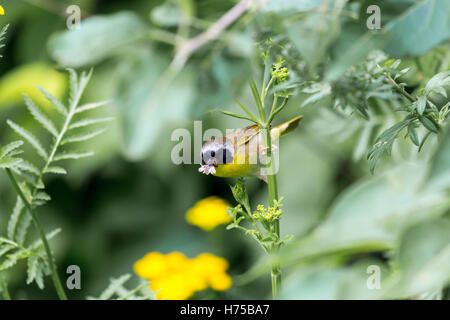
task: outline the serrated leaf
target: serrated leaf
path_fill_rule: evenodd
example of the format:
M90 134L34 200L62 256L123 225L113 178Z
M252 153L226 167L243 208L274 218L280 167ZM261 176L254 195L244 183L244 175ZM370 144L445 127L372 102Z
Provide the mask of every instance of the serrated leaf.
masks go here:
M61 115L66 116L67 114L67 110L66 108L61 101L60 101L50 93L40 86L37 86L37 87L44 95L47 99L55 108Z
M39 262L39 258L36 256L30 256L32 257L28 258L27 265L27 278L26 282L27 284L31 284L35 279L38 271Z
M78 78L77 74L74 69L69 68L67 69L66 69L69 73L70 87L70 96L69 101L71 106L72 105L76 96L76 94L78 90Z
M107 130L103 128L89 133L77 135L75 135L68 137L62 141L61 145L72 143L80 142L89 140L101 134Z
M90 152L78 153L65 153L59 154L54 157L54 161L57 161L71 159L79 159L87 157L92 156L95 154L93 151L88 151Z
M109 299L115 294L116 294L118 288L123 286L123 284L129 280L131 276L130 274L126 274L116 279L110 279L110 284L101 294L99 298L101 300L105 300Z
M28 131L14 122L10 120L7 120L7 124L18 134L24 138L37 152L44 160L48 160L48 155L44 148L42 146L38 139L32 134Z
M0 158L11 155L10 154L10 153L18 148L23 145L23 141L19 140L20 141L15 141L8 144L4 146L0 149Z
M42 241L43 240L39 239L33 243L30 247L29 249L35 251L35 250L39 250L43 245ZM47 241L48 240L50 240L56 236L62 230L59 228L57 228L46 234Z
M24 207L23 203L20 197L18 196L16 200L16 204L15 205L12 213L9 220L7 228L7 234L8 238L15 240L16 240L16 230L23 211Z
M1 257L11 250L15 248L15 246L10 244L5 244L0 246L0 257Z
M52 121L48 118L46 114L42 112L26 94L22 94L23 98L28 109L35 119L49 132L55 137L59 136L58 135L58 131Z
M64 168L57 166L49 166L45 171L45 173L62 174L67 174L67 172Z
M8 269L13 266L20 260L27 258L30 254L30 253L27 249L21 248L12 253L7 255L5 261L4 260L2 264L0 264L0 271L2 271Z
M84 112L96 109L105 105L111 102L111 100L107 100L98 102L90 103L89 103L79 107L75 110L75 114Z
M22 159L18 158L16 158L4 157L0 159L0 168L10 168L14 167L20 163L21 161L22 163Z
M33 198L33 202L35 200L39 200L50 201L51 199L51 198L48 194L43 191L38 192Z
M391 152L393 144L395 140L398 136L401 131L414 119L408 118L398 123L397 123L383 132L376 140L376 142L373 146L368 153L368 159L370 163L370 170L373 174L376 164L381 156L381 155L385 153L389 155Z
M29 162L25 160L24 160L20 162L16 167L21 170L24 171L34 174L37 176L41 175L39 170L36 166Z
M114 120L114 118L110 117L106 118L87 119L76 122L69 126L69 130L70 129L80 128L96 124L107 122Z
M16 232L16 240L18 244L23 245L25 241L27 233L32 221L31 215L28 212L24 211L19 221Z

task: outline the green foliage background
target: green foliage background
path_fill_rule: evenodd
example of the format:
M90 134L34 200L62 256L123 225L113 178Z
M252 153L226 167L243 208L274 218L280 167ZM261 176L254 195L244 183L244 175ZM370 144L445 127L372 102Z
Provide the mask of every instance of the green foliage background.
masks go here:
M90 142L97 156L66 165L69 175L50 179L46 186L53 200L37 211L47 231L60 227L62 231L52 241L61 276L69 264L80 265L82 272L82 290L67 291L70 298L96 297L107 284L109 278L132 272L132 264L149 251L180 251L192 257L202 252L210 252L229 259L235 286L224 293L202 292L196 298L269 298L270 287L260 249L237 230L225 231L225 225L207 233L186 223L183 215L198 199L216 194L233 202L228 185L234 181L198 174L196 165L174 165L171 161L172 131L177 128L193 129L193 120L203 120L203 128L239 128L247 125L246 121L229 118L209 110L222 109L237 112L236 97L249 106L252 100L247 84L249 79L261 77L260 55L255 43L272 38L272 54L285 56L291 75L289 83L294 93L279 121L303 114L305 119L295 132L283 138L280 148L279 194L285 197L280 232L295 234L296 240L280 252L284 267L282 298L292 299L430 298L449 298L450 264L449 188L450 184L450 131L444 118L438 134L431 133L419 153L412 133L401 131L388 158L383 153L372 176L366 156L381 133L421 107L405 108L410 103L384 82L376 66L391 58L403 60L396 70L411 69L397 78L408 92L419 97L423 95L439 110L448 102L450 83L442 78L434 91L422 90L434 75L450 70L450 2L443 0L387 0L380 3L383 31L371 31L366 28L366 9L373 1L270 0L263 8L255 8L244 15L216 40L200 48L175 77L169 79L166 90L159 90L168 78L164 73L174 56L174 35L193 36L204 30L231 8L237 2L220 0L128 1L25 1L9 0L2 4L7 15L0 17L0 26L10 24L0 65L0 141L2 145L17 138L6 125L6 119L13 118L34 133L39 130L27 112L20 94L25 93L45 109L46 103L34 85L39 85L61 98L68 97L68 79L57 68L96 69L82 101L113 100L106 111L95 111L101 116L114 116L117 120L108 125L108 133ZM35 284L25 285L25 265L20 265L7 274L11 293L16 298L56 298L52 290L40 291ZM16 197L5 176L0 173L0 232L4 233ZM67 31L65 8L72 4L81 5L84 19L81 30ZM382 290L367 290L368 265L380 265L382 272ZM264 203L266 188L262 181L247 180L251 201ZM417 119L414 130L421 141L431 129ZM52 287L47 277L45 287Z

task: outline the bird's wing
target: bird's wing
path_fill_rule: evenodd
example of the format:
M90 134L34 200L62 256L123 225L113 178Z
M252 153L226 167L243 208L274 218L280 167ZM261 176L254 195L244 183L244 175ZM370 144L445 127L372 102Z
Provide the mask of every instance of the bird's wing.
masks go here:
M259 131L259 127L255 124L241 129L236 130L230 133L225 136L226 140L227 140L237 147L243 145L247 143L254 137L258 135Z

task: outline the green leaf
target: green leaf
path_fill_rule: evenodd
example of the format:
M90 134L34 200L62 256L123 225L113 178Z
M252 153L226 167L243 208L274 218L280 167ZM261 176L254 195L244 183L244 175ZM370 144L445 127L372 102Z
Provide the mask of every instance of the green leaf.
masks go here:
M0 159L0 168L12 168L19 164L21 161L22 163L22 159L18 158L14 158L4 157Z
M20 197L18 196L16 200L16 203L12 213L9 220L7 228L7 234L8 238L12 239L17 241L16 236L16 232L20 218L21 218L24 207L23 203Z
M259 111L264 110L264 109L258 89L256 84L253 79L251 80L250 81L250 86L253 96L253 97L258 108Z
M450 21L448 18L450 15L450 2L446 0L427 0L423 1L418 1L405 12L396 19L388 23L385 28L391 37L386 49L387 53L392 56L400 56L411 55L416 56L421 55L450 37Z
M22 248L20 249L19 249L14 252L7 255L5 261L3 261L0 265L0 271L2 271L10 268L16 264L19 260L27 259L30 255L30 251L26 249Z
M431 164L429 175L429 180L434 183L442 184L442 185L446 186L450 185L450 131L448 127L440 142L436 152L432 159Z
M425 95L423 95L418 97L417 106L417 110L420 115L423 115L423 113L425 110L427 102L427 99Z
M302 12L311 10L317 8L320 4L322 0L304 0L300 1L296 0L285 0L281 1L277 0L270 0L262 7L262 11L271 12L281 12L288 11L289 13L296 12Z
M45 171L45 173L62 174L67 174L67 172L64 168L56 166L49 166Z
M424 91L425 95L429 95L430 93L435 92L440 94L447 98L447 96L446 91L444 87L450 85L450 71L444 71L446 72L441 72L433 76L428 82L426 86Z
M408 126L408 136L409 136L411 141L417 146L421 145L420 144L417 134L416 130L415 129L414 124L412 121Z
M131 278L131 274L126 274L116 279L110 279L110 284L101 294L99 298L101 300L105 300L109 299L115 294L116 294L118 289L123 286L125 282L126 282Z
M369 151L367 157L370 163L370 171L373 173L376 165L380 157L385 153L389 155L390 154L395 140L398 136L401 131L402 130L411 123L412 119L408 118L394 125L386 130L378 137L377 136L376 142Z
M23 160L15 167L18 169L22 171L28 172L38 176L40 175L40 171L36 166L29 162L25 160Z
M4 157L9 155L10 153L18 148L23 145L23 141L14 141L0 148L0 159Z
M32 220L31 216L28 212L24 211L25 214L22 214L17 226L16 231L16 239L17 243L23 245L25 241L29 227L30 227Z
M53 123L36 105L29 99L27 95L23 94L23 98L26 104L28 109L35 119L49 132L55 137L59 136L58 135L58 131Z
M58 154L54 157L54 161L57 161L71 159L79 159L87 157L92 156L95 154L93 151L88 151L90 152L76 152L72 153L66 152L68 153L62 153Z
M39 239L33 243L30 247L29 249L35 251L41 249L43 246L42 240L40 239ZM61 228L57 228L46 234L47 241L52 239L61 232Z
M44 95L47 99L55 108L61 115L66 116L67 114L67 110L63 103L61 102L55 97L50 93L43 88L39 86L36 87L44 94Z
M420 294L424 292L442 289L450 282L450 222L446 219L430 219L411 226L404 232L400 240L400 244L397 261L400 271L398 281L393 281L392 287L387 290L386 296L410 296Z
M427 116L419 116L419 120L425 127L426 128L430 131L435 133L439 133L438 129L434 123L434 122L430 120Z
M73 135L64 139L61 143L61 145L64 145L69 143L73 143L85 141L89 140L105 132L107 130L105 129L100 129L89 133L76 135Z
M107 101L103 101L91 103L86 104L77 108L76 107L75 114L84 112L96 109L105 105L111 102L111 100L105 100Z
M148 31L148 27L141 20L139 16L134 13L125 11L109 15L100 16L96 15L83 20L79 29L75 30L68 30L57 34L51 37L48 45L51 56L61 65L76 68L88 65L93 65L114 54L120 48L141 39Z
M110 117L106 118L88 119L86 119L76 122L69 126L69 129L81 128L89 126L96 124L108 122L114 120L114 118Z
M44 148L42 146L38 139L32 134L28 131L22 127L10 120L7 120L7 124L18 134L26 140L37 152L44 160L48 160L48 155Z
M30 256L32 257L28 258L27 265L27 278L26 282L27 284L31 284L36 278L38 272L39 262L39 258L36 256Z

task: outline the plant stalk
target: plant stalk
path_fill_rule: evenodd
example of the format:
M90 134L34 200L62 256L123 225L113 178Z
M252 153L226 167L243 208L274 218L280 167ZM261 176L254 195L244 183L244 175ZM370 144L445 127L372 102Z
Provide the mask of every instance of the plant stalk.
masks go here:
M272 144L270 132L271 130L270 123L267 127L263 128L263 146L266 151L267 156L266 159L266 164L269 201L269 206L275 207L275 200L278 200L278 190L277 183L276 174L274 170L274 165L272 155ZM272 290L272 295L273 299L275 299L281 286L281 274L280 265L278 261L273 261L271 270ZM274 231L280 238L280 232L279 221L278 219L274 221ZM277 255L279 249L279 245L273 245L270 251L271 255Z
M36 229L44 247L52 274L52 279L56 290L60 300L67 300L67 297L65 293L57 272L57 268L48 241L38 218L35 212L29 202L27 198L21 189L11 170L7 168L6 172L10 180L31 216Z
M6 300L11 300L11 296L10 295L7 287L6 282L3 278L4 277L0 276L0 286L2 290L3 299Z

